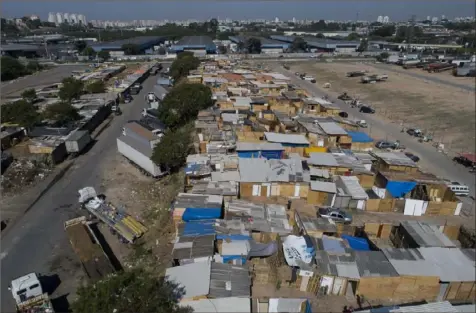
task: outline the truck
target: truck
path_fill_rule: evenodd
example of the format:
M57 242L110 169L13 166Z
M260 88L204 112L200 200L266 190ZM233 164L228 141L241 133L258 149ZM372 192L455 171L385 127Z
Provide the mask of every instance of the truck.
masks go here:
M96 281L106 276L115 272L115 270L110 260L104 251L100 242L96 236L94 231L91 227L92 222L88 222L84 216L83 216L66 221L64 224L64 228L75 254L77 255L82 266L83 270L90 281Z
M109 227L112 233L117 234L120 240L126 243L133 243L145 233L147 229L144 225L125 212L123 208L116 207L110 203L106 203L106 198L97 194L94 187L85 187L79 190L79 203L81 204L81 208L86 210L99 220Z
M65 143L67 152L75 156L81 153L83 150L92 140L88 131L86 130L77 130L73 132L66 138Z
M445 63L433 63L428 65L427 70L429 73L433 73L433 72L437 73L449 70L456 68L456 66L455 64Z
M53 313L55 312L48 293L44 291L40 279L40 275L36 273L31 273L12 280L8 288L11 292L16 304L16 313L29 313L33 312L38 313Z
M416 68L419 63L421 63L421 61L419 60L404 60L402 66L405 69Z
M146 146L140 142L128 136L122 136L117 138L117 142L118 152L141 169L147 174L155 178L163 176L166 174L161 167L156 164L150 159L152 155L152 148ZM157 131L157 135L161 135L159 131Z
M380 74L382 75L371 75L362 77L361 80L362 83L373 83L378 82L385 81L388 79L388 75L384 74Z
M158 119L159 115L159 113L158 109L150 108L149 109L145 108L144 108L141 114L144 117L149 117L153 118Z
M139 94L139 93L142 88L142 87L140 83L137 83L133 84L130 88L130 94L135 95Z

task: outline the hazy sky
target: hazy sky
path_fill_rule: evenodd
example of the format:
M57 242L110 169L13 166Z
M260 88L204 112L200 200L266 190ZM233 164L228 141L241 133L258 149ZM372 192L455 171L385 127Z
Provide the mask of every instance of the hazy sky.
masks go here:
M18 17L26 15L35 14L46 20L49 12L66 12L84 14L88 20L94 19L109 20L126 20L151 19L155 20L168 19L208 19L214 17L240 19L271 18L290 19L294 17L298 19L328 19L355 20L358 12L359 19L374 20L380 15L388 15L391 20L408 20L413 13L418 19L422 19L429 15L439 17L443 14L450 18L457 16L475 16L476 5L474 0L401 0L397 1L387 0L358 0L350 1L340 0L326 1L322 0L268 1L255 1L251 0L233 1L226 0L204 1L195 0L155 1L136 0L124 1L40 1L2 0L0 6L3 17Z

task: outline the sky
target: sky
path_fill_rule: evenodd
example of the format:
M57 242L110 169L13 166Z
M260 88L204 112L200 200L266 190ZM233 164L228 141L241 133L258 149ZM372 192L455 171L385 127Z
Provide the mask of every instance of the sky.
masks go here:
M397 1L387 0L356 0L352 1L340 0L328 0L260 1L248 0L236 1L226 0L204 1L197 0L153 1L140 0L118 1L87 1L38 1L2 0L0 6L3 17L18 17L35 14L46 20L49 12L66 12L86 15L87 20L161 20L165 19L172 20L195 19L201 20L213 18L252 19L262 18L271 19L277 17L282 20L286 20L294 18L301 19L353 20L358 16L359 20L376 20L379 15L389 16L391 21L408 20L413 13L417 19L424 19L428 16L435 16L440 18L443 14L448 18L476 15L476 4L474 0L401 0Z

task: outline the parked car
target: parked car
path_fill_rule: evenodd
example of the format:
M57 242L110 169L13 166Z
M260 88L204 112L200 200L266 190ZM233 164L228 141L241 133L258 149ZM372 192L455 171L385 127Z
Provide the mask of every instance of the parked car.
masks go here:
M420 159L419 157L411 153L407 152L405 152L405 155L409 158L414 162L415 162L415 163L419 161Z
M325 218L329 218L337 222L347 223L351 223L352 221L352 216L344 211L338 209L328 208L319 208L318 212L321 217Z
M417 129L411 128L407 130L407 134L411 136L418 137L422 137L422 133L420 129Z
M344 111L342 111L338 113L339 116L343 118L347 118L348 117L348 113Z
M394 144L390 142L384 141L378 141L377 143L376 141L375 147L380 149L384 149L393 148L394 146Z
M364 113L374 114L375 112L376 111L372 108L368 106L361 106L359 110L359 112Z

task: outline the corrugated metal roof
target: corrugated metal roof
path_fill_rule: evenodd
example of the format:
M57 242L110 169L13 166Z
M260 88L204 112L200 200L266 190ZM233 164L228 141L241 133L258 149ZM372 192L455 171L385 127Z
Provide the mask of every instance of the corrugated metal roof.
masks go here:
M307 163L311 165L322 166L330 166L328 167L338 166L338 164L334 155L330 153L310 153L310 157L307 161Z
M209 313L213 312L228 313L251 313L251 299L247 298L231 297L225 297L227 298L209 299L204 299L193 301L182 301L178 304L183 307L191 307L195 313Z
M206 236L186 237L177 237L174 246L172 254L173 258L179 260L192 259L210 256L210 257L214 255L214 245L215 235L204 235Z
M474 281L476 276L475 263L466 256L460 249L454 248L430 247L432 248L420 248L418 249L421 254L428 262L433 263L435 267L437 267L440 280L444 282L469 282Z
M327 182L315 181L311 181L310 185L312 190L315 191L320 191L330 193L337 193L336 186L334 182Z
M336 123L332 122L318 122L319 125L326 134L331 135L347 135L347 132L340 126Z
M240 182L304 182L302 162L300 160L292 159L271 160L248 158L240 158L239 160Z
M185 193L179 193L176 198L174 205L175 208L218 208L222 207L223 201L223 196L215 195L208 195Z
M395 277L399 276L393 267L384 254L380 251L359 251L354 251L356 259L358 269L361 277Z
M302 312L302 307L303 303L307 301L306 299L301 299L281 298L270 298L268 301L269 305L268 306L268 313L298 313Z
M456 312L465 313L472 313L476 312L476 304L468 304L466 305L458 305L452 306L458 311Z
M247 266L240 266L228 264L216 263L215 262L211 264L211 276L210 281L209 296L213 298L234 297L250 297L251 293L251 277Z
M301 144L305 145L309 145L309 141L306 139L304 135L292 134L283 134L279 133L265 132L264 134L267 141L281 143Z
M423 222L415 221L402 221L401 225L409 234L413 239L419 247L457 247L446 235L442 233L436 225L431 225Z
M368 195L362 187L359 182L358 178L355 176L339 176L340 181L342 182L347 193L348 194L354 199L363 199L367 200L368 199Z
M458 312L449 301L445 301L443 302L437 302L418 305L412 306L400 306L399 308L389 311L392 313L427 313L425 312L432 313L449 313Z
M310 169L310 175L313 176L325 178L329 178L330 176L329 171L325 169L311 168Z
M377 153L373 153L374 156L381 159L385 162L390 165L405 166L413 167L417 167L417 164L414 162L403 153L393 152L379 152Z
M184 288L184 293L183 298L190 298L200 296L205 296L209 294L211 277L211 266L210 262L198 262L185 265L170 268L166 269L166 276L168 280L176 283L180 286Z
M276 150L280 151L284 150L283 146L279 143L265 142L253 143L255 142L238 142L237 145L236 151L272 151Z

